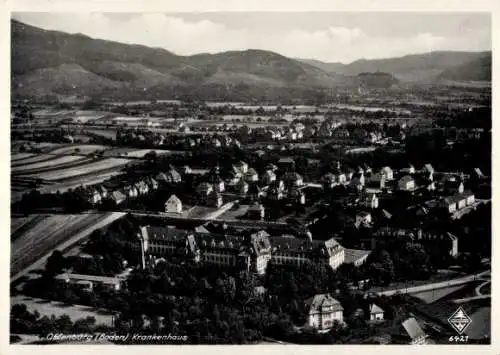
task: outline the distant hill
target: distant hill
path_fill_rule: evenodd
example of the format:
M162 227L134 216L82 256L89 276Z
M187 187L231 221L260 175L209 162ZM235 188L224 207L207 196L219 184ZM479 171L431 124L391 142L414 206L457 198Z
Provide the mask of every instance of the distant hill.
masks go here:
M446 70L441 73L440 78L451 80L460 81L491 81L492 73L491 64L492 66L492 59L491 55L486 55L484 56Z
M165 49L94 39L84 35L45 30L11 20L12 41L11 45L12 97L59 95L76 95L125 99L130 98L138 99L198 97L207 100L236 100L309 98L313 100L325 94L338 90L354 90L360 87L371 88L386 88L408 82L432 82L450 80L454 82L462 80L485 80L491 76L491 52L476 53L462 52L440 52L377 60L359 60L346 65L339 63L325 63L315 60L300 60L289 58L273 52L261 50L229 51L215 54L200 54L189 56L179 56Z
M325 63L314 60L303 60L304 62L334 73L348 75L356 75L360 73L372 72L383 72L392 74L399 80L403 82L419 82L436 80L443 76L455 75L457 79L462 76L457 74L456 70L465 72L467 69L460 69L461 66L472 68L481 63L480 69L476 68L471 72L467 79L463 76L465 80L491 80L491 60L491 52L469 52L447 51L437 51L429 53L410 55L394 58L368 60L364 59L358 60L348 64L332 63Z
M395 78L392 74L380 72L370 73L363 72L365 73L359 73L357 76L364 87L374 89L381 88L379 89L389 88L393 85L399 83L399 80Z
M301 96L302 93L317 90L358 87L360 81L354 76L349 76L327 72L314 66L272 52L260 50L233 51L214 54L202 54L190 56L179 56L167 50L94 39L83 35L44 30L18 22L11 20L12 94L21 96L59 94L98 95L116 97L138 96L145 97L161 97L186 94L194 94L208 99L223 98L242 99L261 98L262 96L279 97Z

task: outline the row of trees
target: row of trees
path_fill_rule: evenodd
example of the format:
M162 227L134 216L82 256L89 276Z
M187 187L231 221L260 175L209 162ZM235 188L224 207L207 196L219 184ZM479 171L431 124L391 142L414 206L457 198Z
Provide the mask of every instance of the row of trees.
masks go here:
M88 317L72 321L68 315L62 315L58 317L54 315L48 316L47 315L41 316L38 311L30 312L25 304L15 304L11 307L10 316L10 333L13 334L17 333L22 334L33 334L43 338L50 334L62 333L63 334L77 334L99 332L108 332L112 329L108 326L96 324L96 319L93 317Z

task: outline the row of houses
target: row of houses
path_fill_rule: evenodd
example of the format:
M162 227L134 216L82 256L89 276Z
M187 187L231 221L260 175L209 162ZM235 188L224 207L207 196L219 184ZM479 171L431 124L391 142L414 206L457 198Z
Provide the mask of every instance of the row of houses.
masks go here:
M100 204L107 200L111 200L118 206L128 199L134 199L140 196L143 196L158 190L161 184L174 184L182 182L182 176L175 168L171 167L168 171L159 173L153 176L144 177L139 179L135 182L125 182L121 183L114 189L108 189L102 184L86 188L83 193L90 204L95 206ZM189 173L190 170L187 166L182 168L182 171Z

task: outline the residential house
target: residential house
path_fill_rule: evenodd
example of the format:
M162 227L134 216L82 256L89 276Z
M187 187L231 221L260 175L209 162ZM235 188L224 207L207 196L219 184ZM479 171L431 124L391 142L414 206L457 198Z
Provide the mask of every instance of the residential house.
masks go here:
M237 183L236 187L237 193L242 194L240 195L245 195L248 193L249 189L249 184L243 180L241 180Z
M425 189L430 191L434 191L436 189L436 185L435 181L434 181L427 176L427 177L421 174L416 174L411 176L415 176L415 189Z
M246 181L249 182L257 182L258 180L258 175L255 169L251 168L249 168L245 176Z
M463 182L454 178L450 179L446 179L443 185L444 190L446 193L453 194L462 194L464 191L464 186Z
M355 171L351 168L347 168L345 172L346 180L346 182L350 182L350 181L353 177L355 173Z
M127 197L132 199L137 197L139 193L138 192L137 188L133 185L126 185L123 189L125 192Z
M222 146L222 145L221 141L217 138L214 138L214 140L213 138L211 142L212 146L213 146L218 148Z
M117 206L118 205L122 203L126 200L126 196L120 191L118 190L116 190L111 193L111 198Z
M385 176L379 173L374 173L376 174L371 174L366 177L365 180L365 188L370 192L378 192L385 188L386 179Z
M290 192L290 198L294 203L298 204L303 205L306 203L306 199L305 195L303 191L298 189L295 189Z
M276 165L270 163L270 164L267 165L266 168L267 171L275 172L278 168Z
M170 167L169 171L165 174L167 178L167 181L165 182L172 183L178 183L182 182L182 177L180 173L173 167Z
M249 167L248 164L242 161L239 161L239 162L233 165L233 169L237 170L242 176L247 173Z
M280 189L275 186L271 186L268 191L267 196L269 199L274 200L280 200L284 198L285 196L284 191Z
M156 180L160 182L166 183L169 182L169 178L166 176L168 175L162 172L161 172L156 175Z
M353 174L353 175L349 183L349 186L356 189L356 190L361 191L363 188L365 184L365 178L363 173L359 173L360 172Z
M214 190L213 186L210 184L206 182L204 182L199 185L198 186L196 190L202 202L202 203L206 203L208 197Z
M171 195L169 199L165 202L165 212L168 213L175 213L179 214L182 213L183 208L181 200L175 195Z
M459 193L445 198L441 201L441 206L445 208L449 213L453 213L466 207L472 205L475 201L475 197L473 193L469 191L464 191L463 193Z
M371 252L370 250L355 249L351 249L345 248L345 259L344 263L347 264L351 264L355 266L355 267L359 267L365 263L367 259Z
M102 196L101 195L97 189L92 189L87 192L87 200L90 204L95 205L99 204L102 200Z
M288 171L289 172L294 170L295 166L295 162L293 158L289 157L283 157L279 159L277 163L278 168L284 171Z
M223 200L222 195L218 192L214 190L207 196L206 203L209 207L210 206L214 207L219 208L223 205Z
M373 303L369 305L369 320L372 321L380 321L384 320L384 311L380 307Z
M402 191L414 191L416 187L414 178L413 177L409 175L404 175L398 182L398 189Z
M150 190L157 190L159 188L159 184L158 181L151 177L147 180L147 182L149 185Z
M343 308L338 300L334 298L329 294L319 294L305 301L309 309L308 313L307 326L320 330L327 330L332 328L336 322L343 323Z
M401 170L402 173L407 174L415 174L416 171L414 166L412 164L408 164L408 166L402 169Z
M380 174L384 176L386 181L394 180L393 171L390 167L386 166L381 169Z
M265 216L265 209L263 205L259 203L253 203L255 204L251 205L247 211L247 218L252 219L260 220L264 218Z
M134 185L137 190L139 195L144 195L149 193L149 186L142 180L141 180Z
M364 195L360 200L360 205L367 208L373 209L377 209L379 206L379 200L376 194L372 193L371 193Z
M297 173L294 173L290 172L285 174L283 179L284 179L285 184L289 187L300 187L304 184L302 176Z
M426 173L433 174L435 173L435 171L432 165L430 164L425 164L422 170Z
M215 190L220 193L225 191L225 184L224 180L219 176L221 175L216 174L211 177L210 181Z
M103 185L99 185L97 189L100 194L102 198L107 198L108 196L108 191Z
M358 229L361 226L369 226L372 222L372 217L370 213L368 212L363 211L356 214L355 225Z
M266 170L264 174L262 176L262 183L266 185L270 185L272 182L276 181L276 174L271 170Z

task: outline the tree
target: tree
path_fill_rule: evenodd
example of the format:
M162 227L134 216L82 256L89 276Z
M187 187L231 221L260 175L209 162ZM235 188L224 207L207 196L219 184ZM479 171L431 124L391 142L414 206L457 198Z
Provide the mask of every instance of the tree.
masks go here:
M45 268L45 275L49 277L52 277L59 273L64 269L66 265L66 261L61 251L57 250L55 250L47 260L47 262Z
M373 258L367 262L368 268L368 274L375 282L379 284L387 285L393 280L395 275L394 268L394 264L389 253L385 250L380 250L369 255Z

